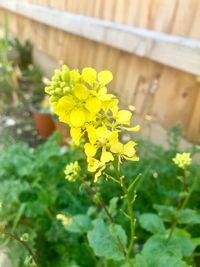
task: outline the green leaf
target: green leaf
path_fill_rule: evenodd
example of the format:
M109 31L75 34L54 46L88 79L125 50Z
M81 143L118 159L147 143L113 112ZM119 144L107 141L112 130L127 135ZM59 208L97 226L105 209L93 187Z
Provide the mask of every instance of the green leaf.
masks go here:
M178 223L183 224L200 224L200 214L198 214L198 212L194 210L190 209L185 209L181 211L180 210L180 214L178 218Z
M195 247L192 241L191 235L186 231L182 229L176 228L174 231L172 238L172 240L174 240L180 248L181 250L182 256L187 257L191 256L195 248Z
M147 257L151 257L153 254L155 258L156 257L160 256L165 255L173 256L179 259L183 258L182 257L182 252L178 241L173 239L169 240L164 236L160 235L155 235L151 237L150 237L144 245L143 247L142 254Z
M108 259L119 260L125 259L124 258L124 256L121 250L121 246L125 247L127 242L127 238L125 232L121 226L114 224L110 225L109 227L104 223L102 219L97 219L93 221L94 228L90 231L89 231L87 236L88 238L89 244L94 251L95 255L99 257L104 257ZM119 241L120 239L120 245L119 243L118 239Z
M172 206L168 206L155 204L152 206L155 208L159 215L164 221L169 222L170 222L176 217L177 213L176 209Z
M69 222L69 224L66 224L65 227L66 230L73 233L85 233L92 229L92 223L90 219L87 215L74 215Z
M187 266L189 267L186 263L181 260L176 258L177 257L172 257L167 255L163 255L158 257L156 257L153 255L146 257L142 256L144 255L138 254L135 259L135 267L187 267Z
M143 213L139 218L139 222L142 228L148 231L149 232L154 234L159 233L164 233L165 231L165 227L163 222L159 216L155 214L149 213Z

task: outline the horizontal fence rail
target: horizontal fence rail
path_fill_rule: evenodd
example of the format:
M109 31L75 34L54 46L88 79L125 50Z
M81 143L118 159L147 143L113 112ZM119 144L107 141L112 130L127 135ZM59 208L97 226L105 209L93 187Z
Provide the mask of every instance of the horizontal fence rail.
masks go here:
M104 20L84 16L70 13L60 10L38 5L30 4L12 0L7 1L3 0L0 0L0 7L8 10L49 26L98 42L136 55L150 59L163 64L192 74L199 75L200 73L200 41L183 37L149 30L126 25Z

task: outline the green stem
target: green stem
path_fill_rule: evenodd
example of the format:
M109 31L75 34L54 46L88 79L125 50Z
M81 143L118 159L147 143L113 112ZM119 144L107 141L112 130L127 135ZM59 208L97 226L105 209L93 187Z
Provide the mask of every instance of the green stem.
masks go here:
M196 185L199 178L199 174L197 174L194 179L192 184L187 195L183 200L181 203L180 201L177 207L177 215L175 219L172 223L170 231L168 237L168 241L170 240L172 236L178 222L178 216L183 209L184 209L188 202ZM185 172L184 174L184 179L185 179L183 187L186 189L185 187L186 177Z
M114 168L117 178L120 182L121 187L123 191L124 195L125 196L127 200L129 217L130 223L130 228L131 236L129 242L127 254L127 260L128 258L130 263L130 261L129 257L134 245L135 227L135 222L133 209L132 204L132 199L129 197L128 190L125 183L124 178L121 174L120 172L120 168L119 161L118 162L117 168L113 163ZM132 266L132 265L133 264L129 265Z
M1 230L1 233L5 235L14 240L15 240L21 244L31 257L33 260L35 264L35 266L39 267L39 265L38 261L36 257L31 250L27 244L17 236L8 232L7 232L3 230Z

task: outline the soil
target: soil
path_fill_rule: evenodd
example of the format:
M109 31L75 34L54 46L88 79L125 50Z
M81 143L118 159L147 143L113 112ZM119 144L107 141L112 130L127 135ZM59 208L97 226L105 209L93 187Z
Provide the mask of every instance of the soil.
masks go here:
M0 116L0 146L1 148L5 146L6 144L21 141L28 143L31 147L35 147L45 141L44 140L38 133L35 127L35 125L34 120L30 111L25 107L19 107L17 108L13 108Z

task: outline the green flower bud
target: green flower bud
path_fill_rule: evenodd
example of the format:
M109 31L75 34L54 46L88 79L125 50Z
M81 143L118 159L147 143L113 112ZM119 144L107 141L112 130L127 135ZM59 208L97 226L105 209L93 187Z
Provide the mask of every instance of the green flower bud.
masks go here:
M47 94L51 94L52 88L50 86L46 86L48 87L45 87L45 91Z
M70 92L70 87L64 87L63 89L63 93L66 94Z
M69 71L69 67L66 65L62 65L61 70L64 71Z
M61 88L65 87L66 83L65 82L61 82L60 85Z
M65 82L69 83L70 77L70 73L67 71L63 71L61 75L62 80Z
M56 88L55 91L56 94L61 94L62 93L62 89L60 88Z

